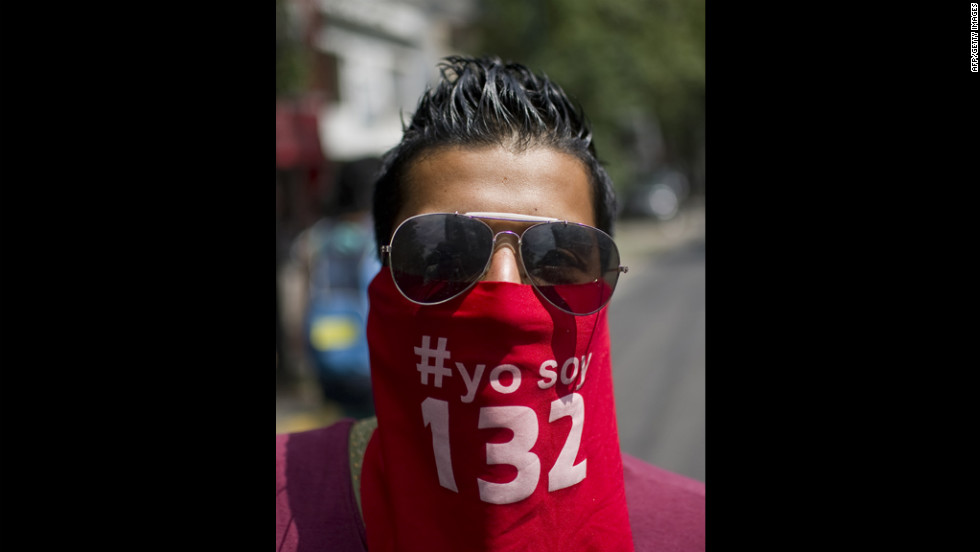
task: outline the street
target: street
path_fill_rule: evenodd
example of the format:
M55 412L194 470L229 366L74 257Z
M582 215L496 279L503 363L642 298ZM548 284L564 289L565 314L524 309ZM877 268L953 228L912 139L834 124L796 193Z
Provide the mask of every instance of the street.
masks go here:
M623 257L630 269L621 279L608 309L612 349L614 390L616 394L619 434L623 451L661 467L699 480L705 481L705 251L702 214L700 221L685 221L701 227L684 229L670 247L655 251L642 247L645 234L653 240L657 228L621 228L619 234L625 238ZM638 248L630 252L629 244L633 244Z

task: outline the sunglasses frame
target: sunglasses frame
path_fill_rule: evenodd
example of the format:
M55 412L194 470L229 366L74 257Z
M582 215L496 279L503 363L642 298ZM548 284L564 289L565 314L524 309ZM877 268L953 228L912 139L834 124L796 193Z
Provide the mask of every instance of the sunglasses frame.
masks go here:
M401 295L411 302L419 305L428 306L441 304L452 300L465 293L483 278L490 266L493 255L493 248L487 259L486 264L479 276L457 293L443 300L432 302L420 302L409 297L399 286L395 277L395 269L391 262L391 245L400 228L409 221L421 217L434 215L461 216L476 220L484 224L490 231L494 245L499 234L512 234L518 237L517 256L520 260L522 271L527 274L521 246L524 234L529 230L542 224L555 223L571 224L588 228L608 237L616 252L617 257L619 257L618 247L612 237L601 229L585 224L549 217L497 212L471 212L461 213L457 212L450 213L446 212L424 213L410 217L401 222L392 234L388 244L380 246L380 250L382 258L388 255L387 264L396 287ZM483 220L535 223L525 228L519 233L508 230L496 232ZM527 277L537 294L554 307L564 312L577 316L586 316L599 311L608 304L608 300L601 306L591 312L581 313L572 312L552 302L538 287L533 278ZM628 266L620 265L612 270L622 273L628 272Z

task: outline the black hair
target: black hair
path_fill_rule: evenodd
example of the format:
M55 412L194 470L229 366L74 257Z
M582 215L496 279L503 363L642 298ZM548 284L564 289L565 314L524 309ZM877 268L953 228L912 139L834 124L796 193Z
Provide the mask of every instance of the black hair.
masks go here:
M615 210L615 196L611 179L597 158L590 124L580 106L572 101L559 86L543 74L538 75L523 65L504 61L495 56L474 57L448 56L439 63L441 78L435 87L426 88L399 144L386 153L374 190L373 215L377 244L387 244L393 229L394 218L403 204L402 187L404 174L423 151L446 146L480 146L503 145L524 149L533 146L543 146L576 156L585 164L593 187L593 202L597 227L611 234Z

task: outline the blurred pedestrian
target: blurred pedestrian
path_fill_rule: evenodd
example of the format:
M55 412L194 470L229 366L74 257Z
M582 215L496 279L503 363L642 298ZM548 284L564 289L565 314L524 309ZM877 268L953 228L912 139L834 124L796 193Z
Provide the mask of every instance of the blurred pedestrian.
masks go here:
M376 187L373 208L375 233L385 265L369 287L368 341L376 417L344 420L326 428L277 436L277 550L436 551L503 550L687 551L704 549L705 486L701 482L657 468L620 451L615 414L606 306L623 268L610 233L615 210L612 184L597 158L589 125L580 109L547 77L492 57L444 59L441 81L423 95L399 145L387 153Z
M344 416L363 418L374 414L370 377L368 345L365 330L368 308L367 287L381 267L374 244L373 221L370 210L374 179L380 166L380 159L368 157L344 163L338 170L334 195L324 210L325 214L297 239L296 255L302 259L308 275L308 296L304 325L304 341L322 397L340 407Z

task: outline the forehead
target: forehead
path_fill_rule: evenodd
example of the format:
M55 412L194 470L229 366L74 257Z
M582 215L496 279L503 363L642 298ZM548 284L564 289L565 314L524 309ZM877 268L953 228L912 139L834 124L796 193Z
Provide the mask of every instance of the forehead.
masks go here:
M460 147L442 148L423 153L407 170L404 182L405 200L394 222L396 226L406 218L419 214L435 212L454 212L493 211L551 217L595 226L592 184L583 162L574 156L545 147L536 147L521 151L513 151L503 147L489 146L480 148Z

